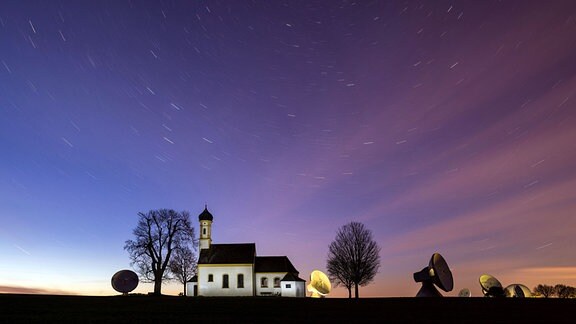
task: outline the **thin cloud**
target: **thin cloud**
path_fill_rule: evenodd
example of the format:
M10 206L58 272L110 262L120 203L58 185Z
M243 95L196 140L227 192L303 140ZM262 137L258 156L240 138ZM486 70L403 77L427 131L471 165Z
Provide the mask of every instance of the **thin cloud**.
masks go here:
M47 289L30 287L10 286L0 286L0 293L19 294L37 294L60 295L73 295L73 293L65 291L59 290Z

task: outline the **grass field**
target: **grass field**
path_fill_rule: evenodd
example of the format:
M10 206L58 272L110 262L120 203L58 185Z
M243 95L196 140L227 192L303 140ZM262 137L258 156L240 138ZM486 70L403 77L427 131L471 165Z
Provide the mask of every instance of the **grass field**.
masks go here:
M259 323L263 322L280 323L312 322L357 323L564 323L576 323L576 299L527 299L449 298L370 298L355 300L329 298L323 299L267 297L193 298L166 296L159 297L147 296L117 296L109 297L75 296L25 295L0 294L0 323L203 323L219 322L226 323Z

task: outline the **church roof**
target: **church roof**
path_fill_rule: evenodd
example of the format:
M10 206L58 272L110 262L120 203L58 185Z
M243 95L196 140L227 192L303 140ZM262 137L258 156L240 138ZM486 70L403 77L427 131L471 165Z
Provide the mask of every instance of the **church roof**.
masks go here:
M298 272L286 256L257 256L255 264L255 272L286 272L295 274L297 277Z
M255 243L242 243L240 244L211 244L209 249L201 249L198 264L253 264L256 253Z
M302 279L298 277L298 276L291 273L287 273L281 280L282 281L299 281L304 282L306 281Z
M200 214L199 215L199 221L207 220L212 221L213 221L213 215L207 210L207 206L206 204L204 211Z

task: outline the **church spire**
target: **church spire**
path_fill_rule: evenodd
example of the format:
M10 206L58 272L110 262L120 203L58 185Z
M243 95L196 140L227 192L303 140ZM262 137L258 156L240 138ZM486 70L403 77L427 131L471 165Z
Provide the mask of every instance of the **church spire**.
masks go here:
M199 215L200 229L200 239L199 241L200 249L209 249L212 241L211 238L211 226L213 219L213 215L209 212L207 208L207 204L205 204L205 208L203 212Z
M211 213L209 212L207 208L207 204L205 204L205 208L203 212L199 215L199 221L207 220L212 221L213 221L213 217Z

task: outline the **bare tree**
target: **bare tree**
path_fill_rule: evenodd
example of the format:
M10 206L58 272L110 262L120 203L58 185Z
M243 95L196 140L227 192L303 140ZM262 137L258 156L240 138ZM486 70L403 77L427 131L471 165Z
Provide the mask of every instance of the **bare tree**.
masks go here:
M196 256L193 250L188 246L183 246L183 247L176 249L169 263L169 268L171 272L178 281L184 285L183 295L186 296L187 290L186 284L197 272L197 265Z
M554 286L554 291L555 293L558 298L568 298L575 297L576 295L576 288L562 284L558 284Z
M540 284L533 289L535 294L538 295L540 295L546 298L548 298L554 295L555 291L555 288L552 286Z
M133 230L134 240L126 240L124 248L130 254L131 264L141 276L143 282L154 282L154 295L161 295L162 281L168 279L169 270L166 272L174 250L194 242L194 230L191 225L189 212L185 211L179 213L173 210L165 209L152 210L147 213L138 213L139 217L137 227Z
M331 281L334 283L335 287L340 286L344 286L348 291L348 298L352 298L352 287L354 284L351 273L352 273L351 268L347 262L342 258L335 258L327 261L327 270Z
M568 286L566 296L566 298L576 298L576 288L571 286Z
M372 237L372 233L362 223L356 222L351 222L339 228L334 241L330 244L327 263L327 270L331 279L335 282L335 286L342 285L348 289L349 295L351 299L351 288L354 284L355 292L355 298L359 298L358 286L365 286L373 280L380 266L379 247Z

